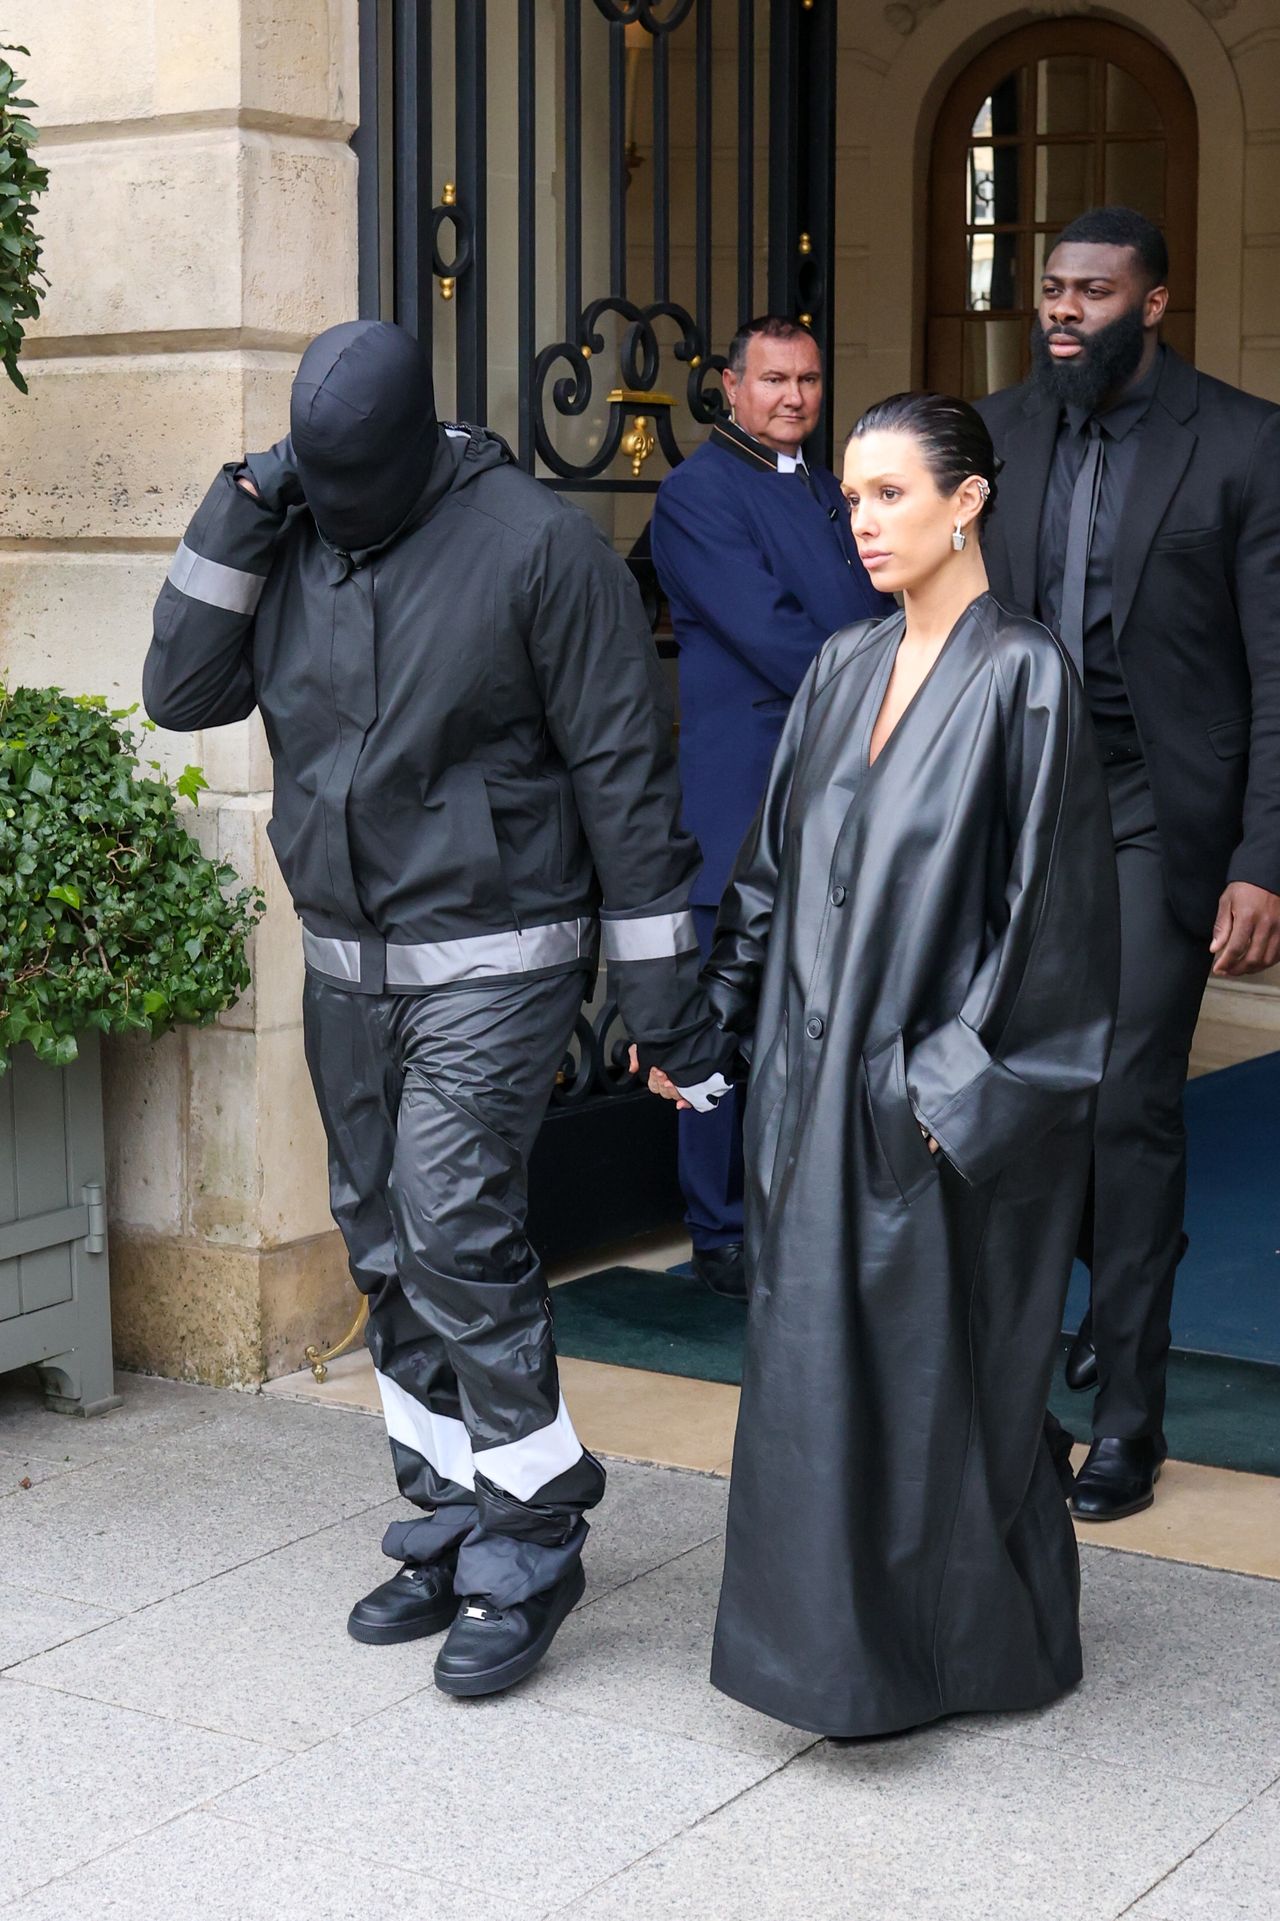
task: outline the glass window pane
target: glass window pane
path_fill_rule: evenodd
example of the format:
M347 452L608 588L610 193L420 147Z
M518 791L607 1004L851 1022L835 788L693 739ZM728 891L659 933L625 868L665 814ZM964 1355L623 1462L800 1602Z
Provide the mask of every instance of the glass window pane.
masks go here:
M1093 132L1095 128L1095 61L1089 56L1056 56L1039 62L1037 70L1037 131L1042 134Z
M977 145L969 149L969 225L1010 224L1018 219L1020 150L1016 147L996 147Z
M1018 383L1022 378L1029 331L1026 318L975 320L965 323L963 347L964 384L963 397L974 399Z
M1157 223L1162 223L1164 216L1165 143L1160 141L1137 143L1121 142L1107 143L1105 161L1105 197L1107 204L1131 206Z
M1105 126L1108 133L1122 133L1163 132L1163 123L1156 105L1144 88L1127 71L1108 63L1105 78Z
M970 235L967 307L976 311L1009 311L1017 306L1017 257L1018 235L981 232Z
M1094 204L1093 182L1095 149L1092 142L1079 142L1071 144L1046 144L1036 147L1035 220L1064 225Z
M969 178L968 189L969 223L975 225L991 224L994 220L994 151L990 146L972 146L969 151Z
M1002 80L982 104L972 126L972 136L977 139L1018 134L1022 131L1023 123L1022 103L1024 98L1026 69L1017 69Z

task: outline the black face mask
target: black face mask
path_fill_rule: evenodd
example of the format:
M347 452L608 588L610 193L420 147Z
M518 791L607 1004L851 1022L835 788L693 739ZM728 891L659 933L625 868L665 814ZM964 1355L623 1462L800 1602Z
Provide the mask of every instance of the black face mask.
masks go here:
M366 320L340 324L319 335L305 351L292 387L291 438L303 492L320 531L331 544L347 553L381 545L397 531L424 493L442 437L436 416L431 367L415 337L394 324Z
M1086 413L1094 412L1106 396L1120 390L1135 373L1141 358L1145 336L1141 306L1135 306L1089 336L1071 327L1055 326L1052 332L1079 342L1084 352L1068 361L1056 361L1050 354L1046 334L1038 317L1033 321L1031 337L1033 379L1037 387L1061 404L1076 406Z

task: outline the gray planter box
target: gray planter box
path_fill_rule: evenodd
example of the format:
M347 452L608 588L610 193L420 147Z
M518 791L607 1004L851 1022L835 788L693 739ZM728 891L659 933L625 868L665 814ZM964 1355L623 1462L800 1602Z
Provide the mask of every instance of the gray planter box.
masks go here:
M63 1070L41 1064L27 1047L16 1048L10 1070L0 1078L0 1372L36 1364L41 1370L49 1406L61 1411L94 1415L120 1403L114 1392L111 1339L99 1037L95 1032L80 1038L78 1060Z

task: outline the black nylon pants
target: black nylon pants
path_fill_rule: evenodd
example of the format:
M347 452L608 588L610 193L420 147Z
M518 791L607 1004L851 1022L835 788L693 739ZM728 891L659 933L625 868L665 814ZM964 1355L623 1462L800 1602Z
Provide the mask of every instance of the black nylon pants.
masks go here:
M382 1545L391 1557L425 1565L458 1547L457 1591L509 1606L554 1584L579 1555L588 1530L582 1514L603 1495L604 1471L579 1442L560 1396L547 1286L525 1232L527 1161L581 1003L583 975L573 974L442 988L416 995L358 995L308 976L304 993L305 1051L328 1141L331 1208L347 1245L353 1278L369 1300L368 1346L374 1360L400 1492L425 1511L421 1519L391 1525Z
M1144 765L1139 760L1107 768L1121 905L1121 984L1115 1040L1097 1099L1093 1167L1081 1251L1091 1269L1091 1322L1100 1378L1092 1418L1095 1438L1161 1437L1175 1270L1187 1244L1183 1230L1187 1150L1182 1105L1190 1049L1211 958L1207 939L1192 935L1176 920L1165 896L1154 810Z

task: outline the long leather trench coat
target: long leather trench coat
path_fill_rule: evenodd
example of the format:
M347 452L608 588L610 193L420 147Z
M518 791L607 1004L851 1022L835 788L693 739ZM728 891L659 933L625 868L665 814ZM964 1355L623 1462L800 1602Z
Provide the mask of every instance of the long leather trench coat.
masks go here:
M1111 1040L1118 980L1118 911L1106 792L1078 680L1051 634L984 595L971 604L874 764L868 748L903 629L902 615L850 628L829 641L796 698L759 816L727 893L705 977L722 1022L752 1055L746 1124L749 1329L712 1679L724 1691L786 1722L825 1733L867 1736L966 1710L1024 1708L1052 1698L1079 1679L1078 1558L1061 1485L1044 1437L1043 1414L1089 1166L1092 1103ZM920 1123L941 1143L932 1157Z

